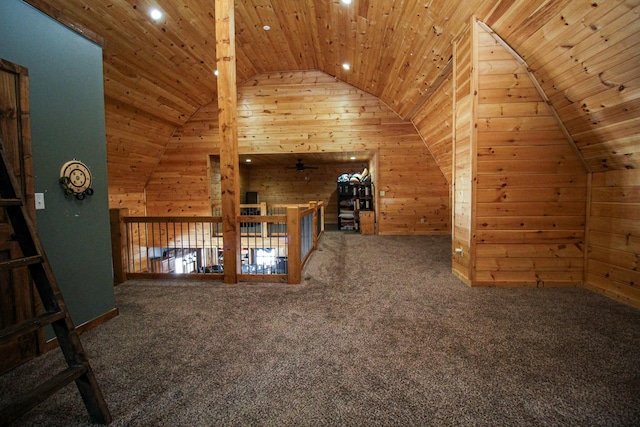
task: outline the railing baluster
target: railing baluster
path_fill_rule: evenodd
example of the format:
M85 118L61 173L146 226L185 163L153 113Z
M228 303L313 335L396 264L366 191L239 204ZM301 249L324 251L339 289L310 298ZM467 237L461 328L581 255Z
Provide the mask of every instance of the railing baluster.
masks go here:
M138 223L138 252L139 272L142 272L142 266L141 247L142 247L141 240L141 235L142 235L140 227L140 223Z
M127 232L127 256L128 272L135 272L134 264L135 264L133 251L134 247L133 242L133 235L132 224L128 223L126 228ZM128 246L131 244L131 247Z
M237 222L242 234L239 249L243 267L241 280L255 281L260 280L299 283L300 270L316 247L317 235L322 233L322 203L312 202L308 205L244 206ZM218 259L218 249L224 246L223 237L219 236L221 218L217 216L208 218L176 217L129 217L124 219L126 244L127 260L122 263L129 266L127 270L137 277L155 277L143 275L155 272L155 275L179 271L196 274L215 272L208 277L220 280L222 271L212 268L224 261ZM182 260L178 266L174 264L178 259ZM228 264L227 268L236 268ZM294 263L291 256L296 258Z
M148 253L149 243L149 233L148 231L149 223L147 222L144 227L145 239L144 237L145 245L145 250L146 258L145 256L147 267L147 271L150 271L150 266Z

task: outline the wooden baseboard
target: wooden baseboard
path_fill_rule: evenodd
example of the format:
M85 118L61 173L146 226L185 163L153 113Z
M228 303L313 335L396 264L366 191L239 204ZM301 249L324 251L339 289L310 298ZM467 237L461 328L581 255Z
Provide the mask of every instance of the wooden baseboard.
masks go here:
M471 287L487 287L510 288L566 288L583 287L582 282L547 281L543 282L523 281L508 281L503 282L493 281L477 281L472 283Z
M95 328L118 316L119 312L117 308L113 308L104 314L84 323L80 325L75 328L78 333L82 334ZM58 343L57 338L53 338L44 343L42 353L45 353L51 350L59 347Z
M466 285L470 287L472 286L471 282L468 278L458 271L453 269L452 270L453 275L457 277L460 280Z
M585 283L584 288L604 296L608 298L635 308L640 309L640 300L632 298L622 293L616 292L614 290L608 289L589 283Z

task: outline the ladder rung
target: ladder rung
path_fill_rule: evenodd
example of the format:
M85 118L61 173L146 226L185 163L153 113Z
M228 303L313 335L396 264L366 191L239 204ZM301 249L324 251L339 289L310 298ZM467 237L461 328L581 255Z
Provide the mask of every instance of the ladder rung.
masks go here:
M2 223L3 235L12 230L19 248L25 257L0 263L0 270L19 266L30 265L29 272L46 313L18 323L0 331L0 344L13 342L19 344L19 338L25 334L32 333L47 324L53 324L60 348L67 362L73 365L43 383L27 394L5 406L4 398L0 412L0 427L11 423L69 383L75 381L93 423L109 424L112 419L106 403L84 353L81 343L72 322L58 286L43 251L33 220L26 211L24 201L19 199L16 189L20 187L11 167L12 162L8 161L2 148L2 142L0 137L0 208L5 210L7 224Z
M0 199L0 207L20 206L23 204L22 199Z
M81 365L79 366L73 366L66 369L43 383L31 391L0 410L0 419L4 423L9 424L65 386L76 380L88 371L87 367Z
M10 260L0 262L0 271L10 269L16 268L29 265L34 264L42 263L44 260L42 256L37 255L33 256L21 258L18 258Z
M51 312L43 314L15 324L4 329L0 330L0 345L7 343L21 336L35 331L44 326L52 323L58 320L65 318L65 314L62 310L58 312Z

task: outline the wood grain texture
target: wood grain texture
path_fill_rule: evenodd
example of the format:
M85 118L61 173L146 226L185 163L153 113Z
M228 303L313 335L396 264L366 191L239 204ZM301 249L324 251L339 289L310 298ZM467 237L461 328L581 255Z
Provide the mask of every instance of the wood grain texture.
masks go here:
M523 65L481 27L474 23L471 33L477 32L477 38L473 38L471 69L477 70L477 78L473 75L468 86L466 79L467 68L461 69L461 78L453 81L462 85L464 89L454 88L463 97L456 105L455 173L456 177L454 197L463 201L455 201L454 247L463 251L454 252L454 269L472 285L509 286L579 286L583 280L587 195L587 177L582 164L541 95L526 81L529 77ZM468 66L467 48L462 45L460 63ZM477 108L465 100L477 93ZM464 264L455 261L465 256L469 260ZM467 38L462 38L458 44L467 43Z
M265 74L239 87L238 141L240 154L287 154L303 151L307 154L350 151L369 152L376 162L370 162L375 187L387 193L379 200L378 232L382 234L416 234L449 233L450 217L447 182L412 123L401 119L376 98L319 71ZM198 112L187 124L176 131L146 189L148 213L154 215L201 215L210 213L209 194L212 176L207 175L207 154L218 154L217 105L211 104ZM338 168L329 175L315 177L306 184L296 187L291 180L282 171L278 173L286 182L276 184L261 171L251 180L250 187L260 192L261 198L284 194L301 202L323 199L332 210L334 196L326 191L335 192ZM323 118L316 120L311 106L320 106L331 119L330 127ZM309 188L322 180L324 189Z
M476 280L474 284L509 285L516 282L526 286L573 286L581 284L584 258L581 250L571 257L556 258L552 249L561 245L582 249L585 245L587 182L581 161L567 140L562 136L561 127L539 93L526 82L529 78L521 63L481 27L478 36L479 52L478 110L477 114L478 144L477 170L479 187L475 201L477 208L477 227L474 231L477 245ZM544 245L549 249L537 254L514 255L515 246ZM506 245L507 253L501 256L483 254L482 245ZM505 140L505 134L527 135L516 140ZM494 133L499 135L498 145L494 145ZM518 76L517 86L512 79L514 75ZM566 178L567 174L573 176L569 183ZM495 181L494 177L501 175L503 179ZM522 174L526 179L517 180ZM492 185L485 177L492 179Z
M473 40L472 31L467 31L456 43L454 47L453 86L453 101L452 105L453 123L452 180L452 201L453 217L452 240L452 271L467 284L473 284L473 275L472 256L475 256L472 247L472 235L473 199L472 178L475 153L473 137L471 129L473 120L471 84L473 69L473 64L471 55Z
M416 113L411 119L437 163L449 183L452 183L452 111L453 105L452 94L453 87L452 74L449 74L442 82L431 97L418 109Z
M586 286L596 291L640 308L640 245L640 173L634 169L626 171L615 171L594 174L592 179L587 268Z
M369 164L357 163L339 163L337 164L319 164L317 169L309 169L301 172L281 166L247 166L250 191L257 191L260 201L272 204L284 204L288 203L297 204L316 200L325 202L325 224L338 224L338 204L336 188L337 178L344 173L351 173L361 172Z
M33 158L31 144L29 89L29 72L25 67L0 59L0 138L2 154L6 169L12 173L15 178L15 195L26 203L27 220L35 222L34 178ZM40 302L27 267L0 270L0 329L5 330L19 323L33 318L42 311ZM43 328L13 340L4 340L0 347L3 357L0 363L1 374L41 354L45 338ZM0 211L0 260L6 262L24 257L14 233L7 210L3 208ZM13 186L9 182L3 181L3 186Z
M380 0L374 1L356 0L350 7L337 1L242 0L235 3L238 82L247 82L263 73L317 69L376 97L402 117L411 118L419 105L443 95L434 90L452 55L452 44L469 25L471 15L486 22L527 62L594 172L638 168L638 130L640 38L639 4L635 1L503 0L433 0L428 2ZM123 120L107 117L110 188L121 188L126 180L135 192L143 190L175 128L185 124L198 110L217 98L214 34L216 25L211 2L177 3L167 0L153 2L165 15L156 23L147 16L151 2L104 2L100 0L28 0L32 4L67 25L104 40L105 97L108 111L118 106L141 115L154 124L152 151L145 149L150 137L143 127L129 128L133 131L121 136ZM500 90L504 95L519 87L518 97L528 99L531 88L520 72L491 75L481 85L494 85L493 78L507 79ZM514 71L502 54L487 46L479 49L491 59L482 65L494 72ZM112 145L128 139L141 148L130 147L137 154L123 157ZM349 71L341 67L346 61L352 65ZM436 136L426 130L425 141ZM440 165L439 151L432 151Z
M240 188L239 179L237 87L236 68L235 26L234 0L215 0L216 40L216 62L219 73L217 82L218 90L218 128L220 136L220 143L219 147L220 161L222 220L222 225L224 237L224 258L226 266L233 266L224 270L224 283L237 283L237 273L240 269L241 262L238 256L239 250L239 237L237 217L240 213Z
M380 134L370 130L386 125L385 110L413 120L445 180L456 181L445 158L456 156L447 133L470 138L472 128L455 129L452 118L444 113L449 96L471 93L471 80L460 79L455 85L444 82L440 91L434 88L453 53L453 44L468 27L472 14L489 24L528 63L591 170L601 172L640 169L639 109L640 7L637 1L503 0L444 1L356 1L349 7L335 1L238 0L235 7L238 81L250 86L258 83L264 91L258 94L243 113L248 124L244 142L247 152L294 153L365 149L370 139L377 148L386 144ZM39 0L43 8L62 22L84 28L105 40L104 67L110 204L143 210L145 203L153 210L190 213L209 212L209 178L193 171L207 168L207 161L195 157L199 151L217 155L215 137L209 136L211 121L205 116L217 96L214 41L215 21L209 1L180 4L166 0L156 1L166 16L157 23L147 17L149 2L105 2L98 0ZM537 188L559 189L560 197L570 189L584 188L584 174L572 172L572 159L562 154L563 132L554 130L542 102L537 101L531 82L502 49L480 44L477 53L487 59L480 65L484 76L479 81L478 160L482 169L476 181L480 197L491 199L498 194L519 198L533 181ZM318 70L353 87L353 93L327 92L312 105L297 93L298 100L260 103L259 98L273 98L283 81L305 83L304 70ZM522 214L528 227L550 228L537 220L532 222L522 202L486 201L491 227ZM560 218L552 212L569 208L568 216L580 217L577 201L557 200L547 209L537 201L530 207L539 215ZM427 232L391 209L385 220L395 230ZM358 90L381 104L360 104L364 111L337 109L330 99L343 96L347 106L357 104ZM403 181L402 167L386 167L383 157L377 174L396 187ZM626 247L617 235L593 230L589 242L598 242L612 248ZM595 225L615 207L594 202L590 207ZM358 120L351 130L330 130L337 118ZM471 45L458 50L459 68L471 59ZM607 186L596 186L591 195L613 197L616 191ZM287 118L299 113L300 129L289 133ZM389 140L389 153L397 149L396 141L404 131L400 125ZM475 120L465 116L465 102L460 96L459 120ZM633 216L633 209L617 205L618 215ZM352 63L349 72L341 68L343 61ZM509 187L504 194L496 192L503 184ZM170 191L174 201L162 199ZM541 158L539 173L533 166ZM307 110L296 111L303 101ZM265 132L257 125L268 123ZM412 209L405 196L404 205Z

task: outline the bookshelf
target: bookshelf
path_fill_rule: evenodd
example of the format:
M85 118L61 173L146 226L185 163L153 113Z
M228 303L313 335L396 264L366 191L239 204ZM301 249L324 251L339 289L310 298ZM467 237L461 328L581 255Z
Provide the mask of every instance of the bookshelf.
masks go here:
M360 231L360 224L359 215L361 211L374 211L373 198L373 184L369 181L365 182L338 182L337 186L338 202L338 228L341 230L349 230Z

